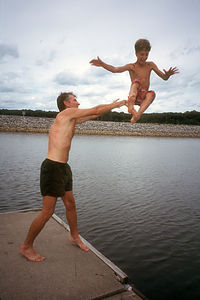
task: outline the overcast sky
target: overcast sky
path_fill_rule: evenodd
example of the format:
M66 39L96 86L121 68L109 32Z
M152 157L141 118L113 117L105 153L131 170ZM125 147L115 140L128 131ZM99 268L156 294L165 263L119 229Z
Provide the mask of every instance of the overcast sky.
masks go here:
M113 74L105 70L90 65L89 61L97 56L107 63L115 66L119 66L136 61L134 46L136 40L140 38L148 38L152 46L148 61L153 61L161 70L176 66L180 69L180 73L171 77L168 81L164 81L152 72L150 89L156 91L156 99L146 112L182 112L194 110L200 111L200 0L145 0L139 1L129 0L0 0L0 108L15 109L28 109L57 110L56 99L60 92L73 91L78 97L80 108L86 108L103 103L108 103L117 98L127 99L130 86L129 73Z

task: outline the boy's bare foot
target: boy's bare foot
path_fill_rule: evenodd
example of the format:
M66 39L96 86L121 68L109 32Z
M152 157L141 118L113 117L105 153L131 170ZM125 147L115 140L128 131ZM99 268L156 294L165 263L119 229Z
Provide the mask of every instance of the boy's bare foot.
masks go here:
M133 117L132 117L130 122L133 124L135 123L140 119L141 115L141 113L140 115L137 111L136 114L133 114Z
M138 114L135 109L134 111L133 109L132 113L133 115L130 121L132 124L136 123L138 120Z
M74 237L70 236L70 241L72 244L76 244L80 249L87 252L88 250L89 252L89 250L88 246L84 244L80 238L80 236L76 237L78 238L72 238Z
M24 245L23 244L20 248L20 254L21 254L29 260L35 262L40 262L44 260L46 258L42 256L39 253L35 252L35 251L32 247L28 247Z
M133 116L130 121L132 124L136 123L137 121L137 119Z

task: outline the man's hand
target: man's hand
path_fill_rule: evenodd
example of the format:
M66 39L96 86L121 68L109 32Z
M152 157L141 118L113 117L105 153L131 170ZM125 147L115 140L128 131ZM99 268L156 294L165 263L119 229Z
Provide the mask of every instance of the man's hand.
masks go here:
M94 59L90 61L90 64L95 65L93 66L101 67L103 63L101 59L98 57L96 58L98 59Z
M179 73L179 71L177 67L172 68L172 67L167 71L164 69L163 68L164 73L167 78L167 79L171 76L175 74Z
M127 105L128 101L126 100L117 101L120 99L116 99L118 100L114 100L113 103L117 105L114 107L118 108L122 106Z

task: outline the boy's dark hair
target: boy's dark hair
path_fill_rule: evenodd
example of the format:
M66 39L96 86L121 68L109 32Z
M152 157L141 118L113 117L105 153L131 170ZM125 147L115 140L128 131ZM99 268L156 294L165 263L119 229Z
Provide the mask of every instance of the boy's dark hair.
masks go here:
M140 39L136 41L135 46L135 51L136 53L142 50L150 51L151 50L151 46L149 41L145 39Z
M61 111L65 109L66 109L64 102L65 101L69 101L69 96L71 95L75 97L77 97L71 92L67 92L69 93L63 92L65 93L61 93L57 98L57 104L59 111Z

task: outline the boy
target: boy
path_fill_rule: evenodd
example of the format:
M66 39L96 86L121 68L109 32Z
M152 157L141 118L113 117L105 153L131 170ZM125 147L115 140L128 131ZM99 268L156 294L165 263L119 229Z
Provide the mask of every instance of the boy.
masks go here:
M137 59L136 63L132 63L119 67L115 67L107 64L102 61L99 57L90 61L91 64L95 66L102 67L107 70L113 73L120 73L125 71L129 71L130 77L132 82L129 94L128 107L128 112L132 114L131 123L136 123L140 118L142 114L149 106L153 101L155 97L155 91L149 91L150 79L150 74L152 70L160 77L164 80L168 80L171 75L179 73L176 67L172 68L172 66L167 72L164 68L164 73L158 69L158 67L152 62L148 62L146 61L150 52L151 46L148 40L144 39L139 39L135 44L135 52ZM140 106L138 112L135 110L134 105Z

